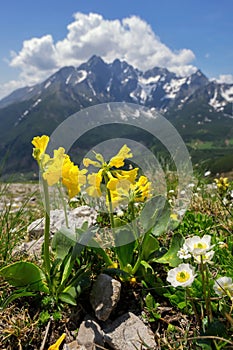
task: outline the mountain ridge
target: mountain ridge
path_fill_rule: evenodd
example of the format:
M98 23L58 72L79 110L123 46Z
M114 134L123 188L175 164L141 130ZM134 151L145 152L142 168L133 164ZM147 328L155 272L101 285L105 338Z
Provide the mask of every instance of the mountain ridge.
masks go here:
M39 134L51 134L56 127L70 115L82 109L99 103L116 102L125 102L139 104L149 108L155 108L172 122L187 143L196 138L203 142L205 136L212 141L221 143L221 138L233 139L232 116L233 84L221 84L210 80L199 70L187 77L180 77L165 68L155 67L144 72L134 68L125 61L115 60L111 63L104 62L102 58L94 55L87 62L83 62L79 67L68 66L60 69L42 82L31 87L25 87L14 91L0 101L0 155L1 159L8 152L10 161L7 161L7 171L13 171L14 167L23 172L35 169L31 160L31 150L28 156L31 138ZM15 156L17 150L20 156ZM222 131L225 127L226 131Z

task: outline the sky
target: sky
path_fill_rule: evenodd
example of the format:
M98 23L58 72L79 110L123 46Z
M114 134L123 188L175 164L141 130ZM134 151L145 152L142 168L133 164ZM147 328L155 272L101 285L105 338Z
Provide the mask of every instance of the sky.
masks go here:
M62 67L71 65L77 67L95 54L102 57L107 62L111 62L116 58L124 60L135 67L144 71L157 66L166 68L181 76L185 76L193 73L199 68L209 79L215 79L221 82L233 83L233 0L138 0L36 0L8 0L1 3L0 10L0 99L7 95L14 90L21 87L33 85L44 80Z

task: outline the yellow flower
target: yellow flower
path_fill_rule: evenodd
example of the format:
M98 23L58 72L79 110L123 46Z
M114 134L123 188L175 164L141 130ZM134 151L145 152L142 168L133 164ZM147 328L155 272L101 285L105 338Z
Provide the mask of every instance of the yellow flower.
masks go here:
M100 153L95 153L94 151L95 155L96 161L92 160L88 158L84 158L83 161L84 166L87 167L90 165L92 165L98 168L100 168L108 170L113 167L119 168L123 166L124 166L124 160L128 158L132 158L132 153L130 153L130 148L125 145L119 150L119 151L116 156L112 157L108 163L106 162L105 161L103 157Z
M121 180L114 178L110 179L107 185L107 187L110 191L111 195L111 199L114 207L120 204L125 204L131 202L143 202L152 195L150 193L150 188L151 184L148 180L146 176L140 176L139 180L135 183L131 183L127 178L122 178Z
M101 163L97 161L94 161L88 158L84 158L83 161L83 163L85 167L89 167L89 165L92 165L98 168L101 167Z
M112 167L118 168L124 165L124 159L132 157L132 153L130 153L130 149L125 144L119 151L116 156L112 157L108 163L104 160L103 156L99 153L95 153L96 161L88 158L83 158L83 163L85 167L92 165L100 169L97 173L93 173L88 175L88 184L90 185L86 190L89 195L94 197L98 197L102 195L101 186L102 181L103 185L107 186L108 190L114 190L118 183L122 180L128 179L128 182L134 182L136 178L137 174L138 168L129 171L117 170L112 169Z
M171 219L177 221L178 219L178 215L175 213L171 213L170 216Z
M108 267L110 270L111 268L116 269L118 268L118 263L117 262L113 262L111 266L110 264Z
M49 186L53 186L54 184L58 183L62 176L62 169L63 163L65 159L66 155L65 154L65 149L61 147L57 150L54 150L54 157L47 161L47 163L45 165L45 172L43 173L43 177L47 182Z
M43 135L41 136L37 136L33 138L32 143L35 148L33 148L33 157L39 162L41 159L43 154L44 154L47 147L49 141L49 137L47 135Z
M136 284L137 281L135 277L131 277L130 280L130 284L134 284L132 285Z
M130 148L126 145L124 145L120 150L117 155L111 158L108 164L108 165L110 168L113 167L119 168L123 166L124 166L124 160L128 158L132 158L133 154L129 152L131 151Z
M135 168L131 170L119 170L115 172L114 171L114 176L116 176L119 180L123 179L123 178L128 180L129 182L133 184L133 182L134 184L138 173L139 168Z
M140 176L139 180L133 185L131 185L131 187L134 193L134 201L137 202L143 202L152 195L151 194L150 192L151 190L151 182L149 182L147 177L143 175L144 176Z
M70 159L68 155L66 155L66 156L63 163L62 170L62 182L66 187L68 191L69 198L71 198L78 194L80 191L80 186L86 183L86 178L85 173L87 172L86 170L82 170L80 171L77 165L74 165L74 164Z
M88 175L87 180L88 178L88 184L90 185L86 190L89 196L96 197L100 197L102 194L100 186L102 181L102 170L101 170L97 173L93 173Z
M59 350L60 345L61 345L64 340L66 336L66 335L67 334L63 333L60 338L56 341L56 343L50 346L48 350Z
M220 191L226 191L229 186L228 178L226 176L225 178L221 177L218 179L214 179L215 183L216 181L217 186Z

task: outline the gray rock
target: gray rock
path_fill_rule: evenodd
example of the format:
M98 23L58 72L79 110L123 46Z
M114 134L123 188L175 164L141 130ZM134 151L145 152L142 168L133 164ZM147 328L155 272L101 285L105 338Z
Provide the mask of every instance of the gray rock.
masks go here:
M88 206L81 206L67 212L68 218L69 228L73 230L77 228L81 228L84 222L87 222L89 227L96 223L97 212L92 208ZM63 209L54 209L56 210L51 210L50 215L50 233L53 234L59 230L62 226L66 226L66 223ZM40 218L31 223L28 227L27 231L29 239L37 239L43 235L45 222L45 218Z
M68 344L64 344L63 349L64 350L87 350L85 346L81 345L81 347L76 340Z
M37 240L33 240L29 242L24 242L19 246L18 246L12 251L13 255L22 254L26 253L27 254L37 259L38 260L41 258L42 246L44 242L44 237L41 237Z
M120 298L121 284L120 282L105 274L100 274L97 278L94 284L91 292L90 299L91 304L96 316L99 320L106 321L109 317L112 311L115 307Z
M158 349L155 342L153 333L137 316L130 312L121 316L112 323L108 328L104 329L105 333L104 339L106 343L116 350L154 350Z
M77 338L77 342L80 346L84 346L87 350L100 350L104 345L104 336L103 332L98 324L92 318L86 317L84 321L81 323L78 334ZM100 344L101 348L97 346Z

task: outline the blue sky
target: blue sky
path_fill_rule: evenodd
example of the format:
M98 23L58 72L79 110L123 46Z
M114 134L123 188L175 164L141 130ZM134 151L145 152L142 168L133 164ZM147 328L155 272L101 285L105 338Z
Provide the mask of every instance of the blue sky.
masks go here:
M221 81L233 82L233 0L213 0L209 1L201 0L165 0L161 1L151 0L68 0L64 1L46 0L8 0L1 3L0 18L0 98L19 87L27 85L32 85L43 80L63 65L78 65L92 54L99 54L109 63L117 56L144 70L160 65L168 68L181 75L191 74L197 67L210 78L215 78Z

